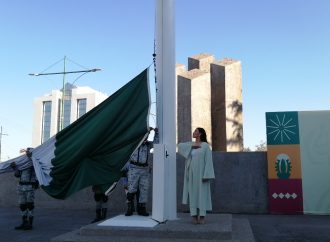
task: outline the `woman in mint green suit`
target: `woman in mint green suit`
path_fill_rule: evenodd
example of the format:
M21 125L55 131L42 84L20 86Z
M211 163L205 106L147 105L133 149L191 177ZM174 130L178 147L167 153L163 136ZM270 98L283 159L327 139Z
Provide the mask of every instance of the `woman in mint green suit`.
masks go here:
M178 143L178 152L186 159L185 164L183 194L182 204L189 204L190 209L190 213L193 219L193 224L204 224L204 219L206 215L206 211L212 210L211 194L210 187L210 180L215 178L213 166L212 152L208 143L206 133L203 128L197 128L193 133L194 142Z

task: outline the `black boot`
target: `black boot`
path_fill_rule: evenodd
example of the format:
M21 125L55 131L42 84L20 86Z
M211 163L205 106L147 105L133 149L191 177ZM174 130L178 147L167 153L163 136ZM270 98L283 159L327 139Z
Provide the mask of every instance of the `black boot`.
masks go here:
M149 216L149 214L146 210L146 208L145 203L138 203L137 210L138 215L145 216Z
M27 225L22 229L26 230L32 230L33 228L33 216L29 216L28 219Z
M127 213L126 211L125 216L129 216L133 215L133 214L135 210L134 205L134 201L135 193L132 193L128 192L127 195Z
M125 216L129 216L133 215L134 207L134 202L133 201L129 201L128 203L127 201L127 213L126 211Z
M135 196L136 200L135 198L137 206L138 206L139 202L140 191L138 189L136 193L135 192Z
M101 220L102 220L106 219L107 213L107 208L102 208L101 213Z
M101 220L101 209L96 209L96 215L95 219L90 223L94 223L97 222Z
M134 202L132 202L132 213L136 212L136 210Z
M27 216L25 215L23 216L22 217L22 224L18 226L15 227L16 230L24 230L25 228L28 224Z

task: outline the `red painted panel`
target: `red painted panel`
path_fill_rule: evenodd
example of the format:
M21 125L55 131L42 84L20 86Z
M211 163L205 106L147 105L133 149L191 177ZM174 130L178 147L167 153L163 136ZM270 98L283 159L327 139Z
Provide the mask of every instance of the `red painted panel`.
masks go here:
M269 210L271 214L303 214L303 202L302 183L302 179L269 179L268 182L269 182L268 186L269 190Z

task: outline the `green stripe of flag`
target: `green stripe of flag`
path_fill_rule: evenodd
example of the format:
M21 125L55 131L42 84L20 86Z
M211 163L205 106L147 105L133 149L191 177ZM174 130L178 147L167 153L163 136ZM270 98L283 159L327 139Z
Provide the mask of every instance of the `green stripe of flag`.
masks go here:
M49 185L41 186L47 193L54 198L63 199L84 188L93 185L103 185L104 191L113 183L119 180L121 176L121 169L125 164L135 149L148 133L148 119L150 104L150 98L148 80L148 69L146 69L132 80L100 104L76 121L64 129L55 136L55 147L54 156L51 161L52 168L49 174L51 178ZM37 153L42 155L41 149L36 149ZM38 157L34 157L34 160L41 161Z

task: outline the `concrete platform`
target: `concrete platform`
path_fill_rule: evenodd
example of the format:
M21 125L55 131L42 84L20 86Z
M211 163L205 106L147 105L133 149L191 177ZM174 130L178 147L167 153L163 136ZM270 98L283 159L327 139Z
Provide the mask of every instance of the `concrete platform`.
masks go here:
M249 233L243 230L252 231L256 242L316 242L330 242L330 215L281 215L259 214L232 214L232 241L243 241L241 236ZM95 215L94 207L87 209L68 209L60 208L54 209L48 208L36 207L35 214L34 229L27 231L18 231L13 228L21 223L19 207L14 207L0 207L0 241L7 242L46 242L58 236L74 231L78 231L84 226L88 225L94 219ZM157 241L154 239L141 239L125 237L125 240L132 239L129 241ZM109 211L109 218L115 217L119 214ZM190 239L176 239L181 242L190 241ZM114 241L113 237L108 237L106 241ZM175 241L171 239L163 239L158 241ZM125 241L120 238L115 238L118 241ZM89 240L92 237L88 236Z
M140 223L141 226L117 226L116 221L122 224L124 218L117 216L115 218L96 224L92 224L84 226L79 229L56 237L51 239L52 242L99 242L118 241L122 242L129 241L182 241L180 242L188 241L192 242L209 241L220 241L251 242L255 242L255 240L248 220L244 219L232 219L232 214L208 214L203 225L194 225L189 214L178 214L178 219L169 221L151 227L147 227ZM137 220L138 218L132 216L130 223ZM141 218L147 220L151 218ZM108 224L114 224L109 226Z
M98 223L98 226L104 226L131 227L144 227L151 228L157 226L159 223L151 218L151 216L147 217L135 215L130 216L120 215L119 215L112 218L106 220L102 222Z

